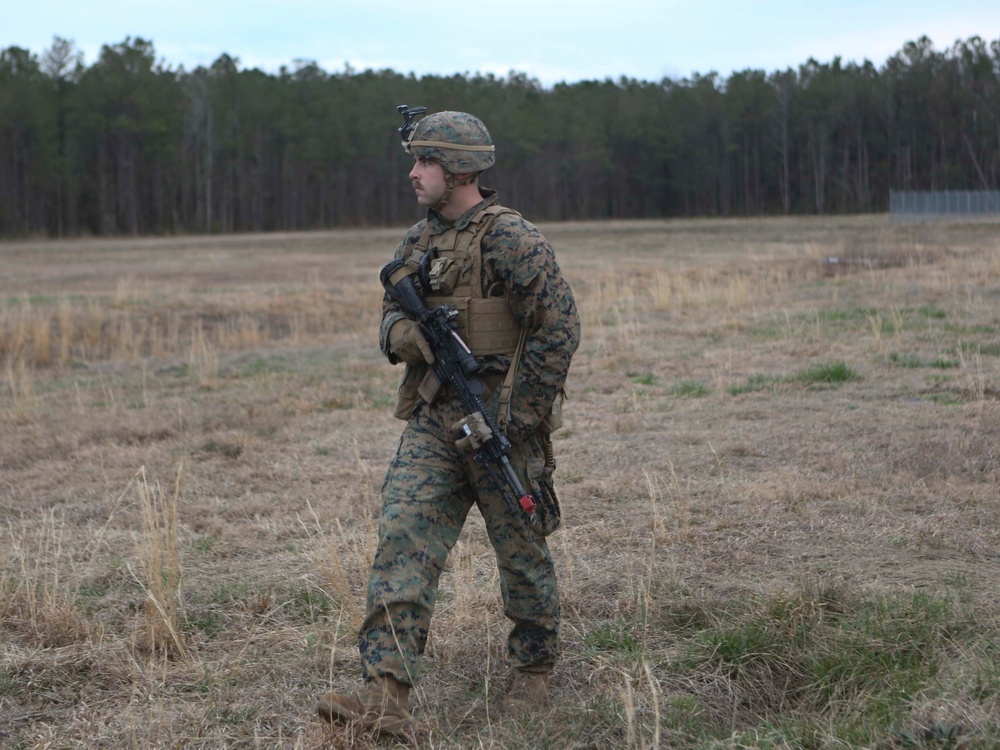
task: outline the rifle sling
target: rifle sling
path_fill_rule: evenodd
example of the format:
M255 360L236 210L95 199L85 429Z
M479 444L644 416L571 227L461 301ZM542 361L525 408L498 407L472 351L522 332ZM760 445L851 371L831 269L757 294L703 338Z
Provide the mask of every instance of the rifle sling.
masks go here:
M505 432L511 418L510 404L514 382L523 352L527 332L526 328L522 327L516 348L511 358L510 365L500 389L497 425Z

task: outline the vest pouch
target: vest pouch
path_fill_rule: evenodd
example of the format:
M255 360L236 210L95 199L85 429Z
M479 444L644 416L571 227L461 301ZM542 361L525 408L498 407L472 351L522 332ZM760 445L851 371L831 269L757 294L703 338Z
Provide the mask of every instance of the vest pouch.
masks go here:
M425 367L418 367L406 364L398 390L397 401L393 416L398 419L406 421L410 419L419 399L418 389L423 375L422 371Z
M467 343L477 356L498 355L511 355L515 352L521 333L521 326L513 313L509 300L505 298L469 299L468 324L468 336Z
M496 355L511 355L515 352L522 328L513 313L509 300L502 298L491 298L485 299L462 297L427 297L426 304L430 309L442 304L450 306L458 312L457 322L459 335L476 357Z
M557 430L563 426L562 405L565 395L563 391L560 391L555 398L548 414L542 419L539 427L540 431L547 435Z
M431 368L427 367L417 388L417 393L423 401L429 404L434 402L441 388L441 382Z
M458 283L461 269L452 257L437 257L431 263L428 273L428 280L433 294L449 295L454 291Z

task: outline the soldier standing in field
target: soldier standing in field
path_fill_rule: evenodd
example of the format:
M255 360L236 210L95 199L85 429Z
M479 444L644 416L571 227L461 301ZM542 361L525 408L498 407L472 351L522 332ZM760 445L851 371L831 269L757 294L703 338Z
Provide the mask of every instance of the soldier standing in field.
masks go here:
M458 332L476 357L486 389L482 400L511 443L510 462L525 488L537 498L539 523L529 525L526 514L515 514L482 467L457 446L453 425L467 414L448 386L441 386L427 365L435 358L417 325L388 294L384 298L379 345L391 363L406 363L395 416L407 420L397 452L384 480L378 545L367 590L367 615L358 632L364 687L352 694L328 693L318 703L319 714L330 722L346 722L400 736L410 729L409 692L418 679L441 572L473 505L478 506L497 557L505 615L513 624L508 636L508 655L515 674L503 708L510 713L535 710L547 704L549 674L558 655L559 603L554 566L545 539L559 524L559 510L552 484L554 462L550 433L560 425L559 412L571 358L579 343L580 323L573 295L557 264L552 247L535 226L499 203L496 192L479 186L479 175L495 163L493 142L483 122L468 113L446 111L428 115L413 127L407 110L403 147L415 160L409 175L419 205L428 209L427 217L408 231L394 257L424 268L422 293L429 309L443 304L458 310Z

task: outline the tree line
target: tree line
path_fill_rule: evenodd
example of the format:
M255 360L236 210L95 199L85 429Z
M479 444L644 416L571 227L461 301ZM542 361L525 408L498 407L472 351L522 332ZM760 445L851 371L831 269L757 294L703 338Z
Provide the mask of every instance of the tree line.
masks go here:
M1000 42L973 37L940 51L926 37L907 43L883 64L810 61L782 71L745 70L723 77L714 73L652 82L624 78L543 86L525 74L417 76L382 70L327 72L307 60L273 74L242 67L225 53L210 66L189 71L157 61L153 43L134 38L103 47L98 60L86 67L72 42L58 38L40 56L15 46L0 51L0 236L57 236L293 230L408 223L419 216L405 175L411 162L399 146L397 103L474 112L486 122L496 143L498 164L483 181L500 190L504 202L538 220L868 212L886 211L889 190L999 189L1000 185Z

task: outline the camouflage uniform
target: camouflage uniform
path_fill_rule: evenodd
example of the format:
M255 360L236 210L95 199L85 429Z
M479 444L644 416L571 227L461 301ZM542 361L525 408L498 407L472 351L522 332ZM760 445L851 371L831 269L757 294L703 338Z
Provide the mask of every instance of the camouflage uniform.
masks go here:
M378 545L367 593L367 616L358 634L365 682L386 675L410 686L416 682L432 616L440 574L473 504L478 506L496 554L505 614L513 623L507 642L512 666L530 672L549 672L558 655L559 604L554 566L544 537L558 525L558 509L551 483L552 461L546 462L547 417L561 395L572 356L579 342L579 320L572 292L562 276L550 245L534 226L513 212L498 214L481 240L483 296L499 282L507 295L515 318L527 330L510 401L510 419L506 432L512 444L511 462L525 486L543 505L544 529L531 529L523 514L514 515L480 466L456 447L450 426L465 415L460 401L445 389L430 403L419 401L409 418L382 488L383 501ZM481 188L482 202L449 225L433 211L406 234L395 255L408 258L427 227L431 238L453 228L461 231L486 207L498 205L496 193ZM479 357L484 381L494 389L486 404L495 416L499 402L496 387L512 362L509 354ZM390 327L406 315L386 296L384 300L379 344L389 360L396 361L388 342Z

